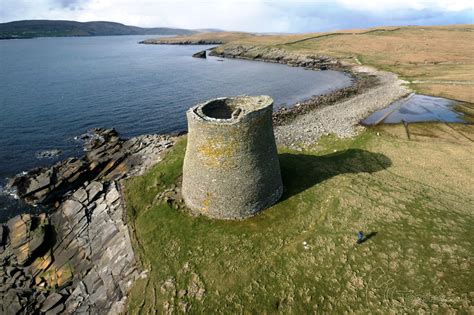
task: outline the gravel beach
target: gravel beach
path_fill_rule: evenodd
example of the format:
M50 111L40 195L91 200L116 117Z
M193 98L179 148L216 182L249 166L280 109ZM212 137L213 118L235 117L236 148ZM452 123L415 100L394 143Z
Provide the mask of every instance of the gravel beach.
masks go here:
M278 145L293 148L302 148L307 147L314 143L319 137L329 134L334 134L342 138L354 136L357 132L357 130L364 127L358 125L360 120L366 117L371 113L387 106L398 99L410 93L410 89L404 85L404 81L400 80L395 74L377 70L373 68L365 66L356 66L351 69L355 73L363 73L377 76L379 84L352 97L341 101L329 106L318 108L298 116L286 124L275 127L275 134Z

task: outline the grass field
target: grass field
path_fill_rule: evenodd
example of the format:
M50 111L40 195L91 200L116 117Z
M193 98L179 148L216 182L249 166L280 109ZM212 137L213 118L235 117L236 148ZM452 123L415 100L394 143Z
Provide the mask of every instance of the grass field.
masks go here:
M367 129L350 139L340 139L331 135L321 138L304 152L278 148L285 190L282 199L275 205L252 218L242 221L218 221L189 215L175 191L179 189L186 139L182 139L162 161L142 176L129 179L124 186L135 249L148 275L136 283L130 295L128 307L130 314L176 313L208 314L213 313L269 314L344 313L472 313L474 309L474 267L474 179L474 125L434 123L381 125ZM473 102L474 64L474 25L455 25L440 27L396 27L314 34L266 36L238 33L220 33L219 40L226 43L218 49L247 46L259 49L276 48L294 55L328 55L352 64L364 64L394 72L410 82L412 88L422 93ZM212 34L199 34L187 37L177 37L171 41L213 40ZM458 110L473 116L473 104L459 104ZM362 230L368 237L364 243L356 245L356 233Z
M411 140L407 139L403 125L384 126L364 131L356 138L343 140L330 136L320 139L309 151L299 152L279 149L285 192L280 202L251 219L235 222L217 221L188 215L180 201L168 203L154 197L179 184L186 139L181 140L165 159L142 176L128 179L125 192L131 226L134 230L134 247L145 268L149 270L148 277L137 282L131 292L128 306L130 314L179 313L247 313L265 314L278 312L300 314L314 312L338 313L351 312L401 313L405 312L468 313L473 311L474 196L473 167L474 143L474 125L415 124L409 125ZM360 230L372 236L364 244L356 245L356 233Z
M196 40L202 37L209 40L218 35L220 41L227 43L220 48L238 46L255 46L263 48L276 48L285 50L291 53L306 55L324 55L333 57L355 64L360 63L396 73L402 78L411 82L412 88L421 93L437 96L442 96L467 102L474 103L474 25L453 25L449 26L415 27L393 27L375 28L364 30L350 30L327 33L321 33L290 35L257 36L245 33L201 34L185 37L189 40ZM179 41L182 37L177 37L166 41L172 40Z

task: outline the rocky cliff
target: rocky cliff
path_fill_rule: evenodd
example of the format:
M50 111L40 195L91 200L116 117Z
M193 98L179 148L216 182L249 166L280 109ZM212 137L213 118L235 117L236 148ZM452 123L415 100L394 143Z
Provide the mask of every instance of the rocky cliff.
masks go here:
M175 138L171 136L148 135L123 141L113 129L96 129L84 136L86 153L84 157L67 159L48 168L39 168L13 178L8 187L28 203L43 206L51 211L37 215L24 214L13 218L4 225L0 225L0 263L3 267L0 271L0 314L52 314L69 313L92 314L117 314L123 310L127 294L134 280L140 275L131 244L126 218L125 204L121 197L121 179L140 173L161 159L162 153L174 145Z
M342 63L338 60L327 56L311 54L304 55L297 53L292 53L285 50L274 47L270 47L238 44L234 44L230 43L213 48L208 55L230 58L234 58L256 60L284 64L295 67L302 67L315 70L325 70L329 69L338 70L347 70L348 66Z

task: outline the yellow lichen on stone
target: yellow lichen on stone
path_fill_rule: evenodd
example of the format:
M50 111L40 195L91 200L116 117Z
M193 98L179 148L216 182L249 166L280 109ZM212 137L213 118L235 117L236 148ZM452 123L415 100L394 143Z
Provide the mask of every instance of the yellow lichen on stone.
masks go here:
M210 167L224 167L222 166L230 167L234 165L233 160L231 157L235 155L236 151L236 146L237 144L232 141L227 140L227 142L220 139L214 139L209 141L202 145L198 146L199 155L202 159L205 164Z
M206 195L206 197L203 201L203 206L202 211L203 213L207 213L209 210L209 206L212 198L212 194L208 192Z
M283 189L276 146L272 126L272 99L267 96L238 96L240 97L220 98L196 105L187 111L188 125L188 139L186 153L183 165L182 195L187 207L196 213L200 213L212 218L227 219L240 219L249 217L275 203L281 196Z
M68 263L58 268L53 265L46 271L42 273L35 278L35 282L39 283L44 280L46 282L46 286L50 288L56 288L64 286L67 283L72 280L73 274L72 268Z

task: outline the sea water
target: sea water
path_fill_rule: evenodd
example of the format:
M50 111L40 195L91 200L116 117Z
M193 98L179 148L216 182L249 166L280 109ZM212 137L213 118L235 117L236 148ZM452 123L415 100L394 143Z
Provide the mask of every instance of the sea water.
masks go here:
M212 46L179 46L143 45L138 42L151 36L111 36L103 37L47 38L0 41L0 185L4 184L6 178L33 167L49 165L62 158L82 155L81 143L74 138L94 127L115 128L122 136L127 137L150 133L166 133L186 130L185 111L195 104L215 97L241 95L270 95L275 101L274 107L291 105L307 98L349 86L352 79L344 73L335 71L310 71L278 64L241 60L213 58L204 59L192 58L192 54ZM3 214L14 212L6 207L8 198L0 195L0 222ZM63 154L40 159L44 150L54 150Z

